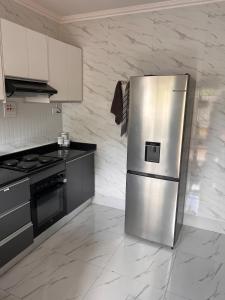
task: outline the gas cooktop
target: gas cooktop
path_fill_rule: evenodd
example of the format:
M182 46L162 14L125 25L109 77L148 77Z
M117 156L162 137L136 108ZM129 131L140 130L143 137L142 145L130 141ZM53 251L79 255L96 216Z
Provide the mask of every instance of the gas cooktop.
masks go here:
M19 171L25 172L27 173L31 171L34 171L50 166L55 163L62 160L61 158L52 157L37 155L39 154L31 154L12 159L5 160L0 163L0 167L3 168Z

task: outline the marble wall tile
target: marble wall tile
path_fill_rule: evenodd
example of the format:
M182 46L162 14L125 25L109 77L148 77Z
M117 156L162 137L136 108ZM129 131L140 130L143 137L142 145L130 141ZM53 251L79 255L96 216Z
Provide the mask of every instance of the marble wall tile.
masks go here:
M3 105L0 103L0 154L7 153L37 145L52 142L54 139L62 129L62 120L61 115L52 115L52 105L48 104L28 104L18 103L17 108L17 116L14 118L4 118L3 109ZM0 0L0 18L4 18L31 29L56 38L58 37L59 29L59 25L55 22L37 14L12 0Z
M197 227L199 218L221 222L225 219L225 187L224 183L225 165L225 103L224 99L225 91L225 38L223 33L225 29L225 3L219 3L191 7L171 9L169 10L74 23L62 25L60 29L60 38L83 48L84 60L84 102L80 104L63 104L63 124L64 130L69 131L74 140L98 143L98 150L96 160L96 186L97 202L124 209L125 198L126 162L126 138L120 138L120 128L115 125L114 119L110 112L110 108L117 79L127 79L133 75L190 73L197 82L190 161L189 175L186 206L186 216L193 216ZM212 226L207 227L207 223L205 228L217 230Z
M3 18L29 28L33 30L38 31L44 34L46 34L53 37L53 38L57 38L58 37L59 29L59 24L41 15L36 13L17 3L13 0L0 0L0 18Z

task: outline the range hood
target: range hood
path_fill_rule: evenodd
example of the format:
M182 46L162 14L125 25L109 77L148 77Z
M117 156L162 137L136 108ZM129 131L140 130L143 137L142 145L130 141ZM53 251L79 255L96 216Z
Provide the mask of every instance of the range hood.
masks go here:
M50 97L58 92L57 91L57 90L53 88L45 82L41 82L29 81L15 79L7 78L5 80L5 84L6 96L9 97L23 98L26 97Z

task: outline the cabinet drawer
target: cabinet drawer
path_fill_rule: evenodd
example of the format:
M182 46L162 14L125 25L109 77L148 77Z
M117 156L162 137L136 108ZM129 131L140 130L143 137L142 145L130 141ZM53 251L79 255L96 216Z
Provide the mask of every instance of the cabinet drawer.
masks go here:
M10 237L0 242L0 267L1 267L15 257L26 248L33 243L33 226L31 223L19 230L13 235Z
M31 222L30 203L30 202L27 203L5 214L0 217L0 241L18 230L22 227Z
M0 215L21 205L24 204L30 200L30 191L29 178L22 180L10 185L0 189L0 200L1 198L0 205Z

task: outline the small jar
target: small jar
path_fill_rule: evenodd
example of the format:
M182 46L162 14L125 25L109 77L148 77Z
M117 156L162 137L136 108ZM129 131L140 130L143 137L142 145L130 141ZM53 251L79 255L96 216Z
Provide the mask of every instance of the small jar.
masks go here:
M65 138L63 139L65 140L69 140L69 133L67 132L62 132L61 135L61 137Z
M70 146L70 140L68 139L64 139L64 141L63 146L67 148L71 147Z
M60 136L58 137L57 138L57 142L60 148L61 147L64 145L64 138Z

